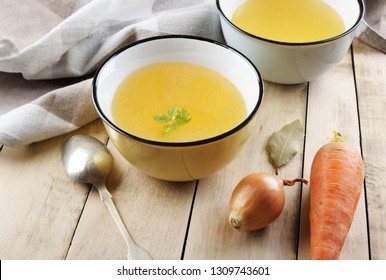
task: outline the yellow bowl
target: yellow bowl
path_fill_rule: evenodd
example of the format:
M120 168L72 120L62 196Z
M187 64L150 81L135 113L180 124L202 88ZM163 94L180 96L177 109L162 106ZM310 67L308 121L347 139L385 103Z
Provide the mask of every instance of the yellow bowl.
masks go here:
M106 60L96 73L93 82L93 92L92 96L95 107L103 122L109 136L119 152L134 166L152 177L172 181L186 181L203 178L212 174L227 165L237 156L248 139L252 130L255 119L263 97L263 85L261 77L255 66L242 54L230 47L215 41L198 37L173 35L167 36L154 37L136 42L119 50ZM120 127L114 122L111 112L112 99L119 84L126 76L137 69L150 64L168 61L180 61L193 63L208 67L220 73L232 82L239 90L246 104L248 115L240 124L230 130L211 138L190 142L159 142L141 138L131 134Z

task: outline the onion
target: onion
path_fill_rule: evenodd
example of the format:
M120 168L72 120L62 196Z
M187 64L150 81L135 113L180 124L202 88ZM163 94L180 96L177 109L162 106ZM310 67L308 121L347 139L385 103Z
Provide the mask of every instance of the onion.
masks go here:
M285 180L279 179L269 174L263 173L253 173L243 178L238 184L234 190L231 197L230 208L229 223L234 229L248 231L264 228L278 218L284 208L285 198L284 186L291 186L298 182L309 183L303 179Z

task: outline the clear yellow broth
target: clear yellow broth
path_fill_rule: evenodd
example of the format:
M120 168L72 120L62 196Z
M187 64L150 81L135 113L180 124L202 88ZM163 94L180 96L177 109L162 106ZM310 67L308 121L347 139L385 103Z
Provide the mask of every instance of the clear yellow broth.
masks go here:
M318 41L337 36L345 31L345 25L341 17L332 7L320 0L245 0L235 11L231 19L234 24L240 28L256 36L275 41L294 43L301 43Z
M213 70L199 65L185 62L167 62L148 65L128 75L120 84L113 98L112 105L112 114L114 122L120 127L129 133L145 139L164 142L187 142L205 139L225 133L241 123L247 115L246 105L238 89L227 78ZM159 118L162 113L164 118L170 117L168 113L172 108L189 113L189 121L176 126L174 121L160 122Z

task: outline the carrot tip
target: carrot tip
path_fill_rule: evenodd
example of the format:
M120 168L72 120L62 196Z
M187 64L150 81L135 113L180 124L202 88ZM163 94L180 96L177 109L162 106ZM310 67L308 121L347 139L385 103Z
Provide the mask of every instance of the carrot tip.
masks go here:
M346 136L342 136L341 133L337 132L338 131L333 131L334 136L332 137L327 137L327 138L330 143L344 142L348 139L347 138Z

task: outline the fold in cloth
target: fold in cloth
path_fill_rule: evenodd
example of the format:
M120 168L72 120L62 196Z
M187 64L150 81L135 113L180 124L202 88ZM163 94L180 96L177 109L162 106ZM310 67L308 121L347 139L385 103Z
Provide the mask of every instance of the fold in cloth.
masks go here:
M104 59L120 47L140 39L163 34L181 34L201 36L219 41L223 41L219 18L214 0L69 0L65 1L39 0L0 0L0 82L13 81L11 85L0 90L0 145L17 146L33 143L72 131L98 118L91 100L91 76ZM385 0L368 0L366 17L367 27L359 38L374 47L385 52ZM45 92L45 88L54 88Z
M359 39L376 49L386 54L386 0L365 0L365 28L363 32L359 35Z

